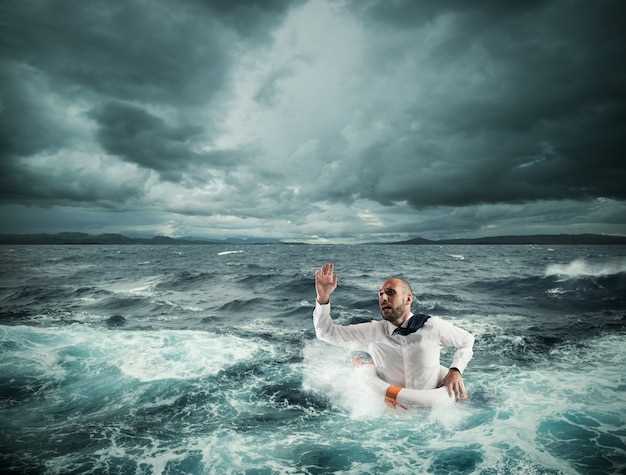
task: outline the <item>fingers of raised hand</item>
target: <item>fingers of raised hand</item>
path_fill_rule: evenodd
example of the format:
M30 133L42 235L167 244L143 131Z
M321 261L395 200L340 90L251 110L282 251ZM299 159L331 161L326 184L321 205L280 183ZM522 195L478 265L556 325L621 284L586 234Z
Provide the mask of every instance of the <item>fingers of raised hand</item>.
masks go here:
M329 263L325 263L322 267L317 273L316 271L316 277L319 273L319 277L325 281L329 281L330 282L333 280L334 276L334 264Z
M334 270L334 264L330 263L326 263L323 267L323 273L328 276L332 275Z

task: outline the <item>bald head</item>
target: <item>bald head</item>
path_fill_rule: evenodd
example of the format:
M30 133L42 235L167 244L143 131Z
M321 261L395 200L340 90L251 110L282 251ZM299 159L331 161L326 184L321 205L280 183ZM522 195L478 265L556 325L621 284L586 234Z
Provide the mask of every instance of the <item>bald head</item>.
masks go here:
M400 276L393 276L389 278L388 278L386 282L393 281L400 285L402 285L406 291L408 293L412 295L413 291L411 286L409 282L404 277Z

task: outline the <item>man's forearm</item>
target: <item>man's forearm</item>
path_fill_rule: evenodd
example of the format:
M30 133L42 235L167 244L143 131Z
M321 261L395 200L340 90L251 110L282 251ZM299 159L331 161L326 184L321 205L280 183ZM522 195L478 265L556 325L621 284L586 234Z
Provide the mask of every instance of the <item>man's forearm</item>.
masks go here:
M462 374L471 359L472 359L473 353L474 336L468 332L454 325L447 321L437 318L437 322L441 344L444 346L452 346L456 348L452 361L451 367L455 368Z
M339 325L334 322L330 315L330 303L324 304L317 302L313 314L313 322L317 338L323 341L340 346L349 347L355 349L366 349L368 342L375 340L376 330L376 323L373 322L349 325Z

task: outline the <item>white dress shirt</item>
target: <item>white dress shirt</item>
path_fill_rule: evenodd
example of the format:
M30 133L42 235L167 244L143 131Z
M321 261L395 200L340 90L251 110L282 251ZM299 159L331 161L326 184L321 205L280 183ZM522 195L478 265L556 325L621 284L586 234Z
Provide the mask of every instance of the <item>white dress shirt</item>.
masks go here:
M440 346L452 346L456 347L451 366L463 372L472 357L474 338L471 334L438 317L430 317L421 329L409 335L391 335L397 327L387 320L375 320L370 322L343 326L334 323L330 315L330 303L323 305L316 301L313 318L317 338L326 342L356 350L366 351L372 356L378 375L390 384L415 389L433 389L438 386L440 374Z

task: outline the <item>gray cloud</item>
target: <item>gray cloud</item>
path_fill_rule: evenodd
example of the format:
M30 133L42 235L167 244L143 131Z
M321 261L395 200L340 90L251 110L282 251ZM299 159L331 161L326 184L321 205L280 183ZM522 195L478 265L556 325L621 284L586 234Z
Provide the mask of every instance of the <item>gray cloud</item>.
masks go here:
M481 15L487 15L492 19L503 19L507 17L520 15L533 10L539 5L550 3L544 0L513 1L503 2L496 0L479 0L470 3L458 0L423 1L417 2L410 0L399 0L392 2L387 2L383 0L368 0L362 1L356 0L351 3L351 8L367 19L375 22L402 28L413 28L421 26L430 21L434 20L437 16L448 13L470 13L477 12Z
M68 2L44 1L5 2L0 8L0 110L0 199L4 204L85 207L94 218L98 207L133 210L133 220L149 214L151 227L160 218L197 231L205 217L232 229L265 232L273 223L291 236L333 233L339 236L442 232L457 234L539 226L588 226L606 230L625 229L626 169L626 66L623 61L626 30L626 9L621 2L585 3L554 0L524 2L398 1L182 1ZM112 212L103 221L122 216Z
M397 2L387 11L387 2L369 2L364 10L369 20L378 19L381 38L386 31L393 40L377 49L371 63L391 61L390 66L416 84L405 98L406 105L395 110L371 110L371 121L381 117L389 123L388 132L359 153L342 157L342 167L328 191L339 199L368 198L384 204L404 200L417 207L442 205L461 206L479 203L521 202L548 199L585 199L601 196L625 199L626 167L622 159L626 137L626 65L615 59L624 55L626 23L622 4L607 4L569 8L559 2L542 2L506 7L500 2L483 2L480 9L469 9L456 2L437 2L430 7L425 2ZM380 58L390 49L394 49L392 60ZM403 72L397 67L402 61L412 65ZM373 74L392 76L387 68ZM351 179L345 180L349 170L357 170ZM376 162L383 162L388 166L375 169Z
M102 150L126 161L157 172L166 180L195 179L185 175L193 166L216 167L236 166L245 152L216 149L209 151L195 151L193 139L209 144L217 126L206 109L213 107L219 115L216 97L227 92L232 64L241 48L258 46L269 40L269 28L281 19L291 5L287 2L180 2L176 3L133 1L117 3L103 1L71 3L47 0L4 3L0 7L2 26L0 33L1 114L0 119L0 194L3 201L39 202L45 205L70 201L100 203L110 189L109 203L123 203L146 192L141 179L134 189L123 190L107 182L70 173L61 179L57 170L33 169L27 157L44 154L84 152L85 159L94 162L100 144ZM97 129L91 137L68 121L68 107L88 112L82 118L96 121ZM166 110L177 119L171 123L147 111L143 106ZM49 161L51 167L58 165L57 161ZM125 99L136 105L124 104Z
M67 141L53 114L42 104L37 94L45 86L45 82L25 66L2 60L0 64L0 97L2 101L0 107L0 157L4 157L19 155L30 155L39 151L59 149L65 145Z
M1 50L3 56L32 66L53 78L70 94L95 93L122 99L190 104L207 97L219 90L228 71L230 46L236 39L210 15L196 15L197 7L183 3L175 6L164 2L129 2L113 3L105 1L71 3L53 0L32 2L13 2L3 6L4 30Z
M118 102L108 102L91 111L88 115L98 123L97 137L105 150L139 166L159 172L163 178L174 181L180 181L189 167L201 164L210 168L235 166L244 155L240 152L217 151L209 152L198 152L193 150L194 139L202 134L203 129L196 125L169 125L163 119L135 106Z

